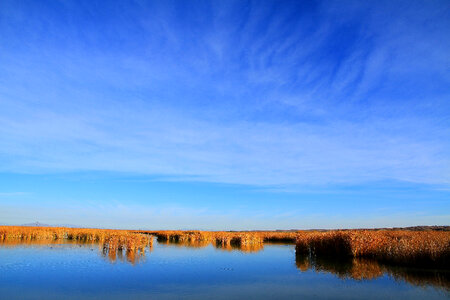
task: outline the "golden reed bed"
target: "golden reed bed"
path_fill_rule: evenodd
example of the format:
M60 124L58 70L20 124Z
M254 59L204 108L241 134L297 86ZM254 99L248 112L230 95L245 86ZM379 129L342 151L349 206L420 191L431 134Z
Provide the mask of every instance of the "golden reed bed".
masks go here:
M261 244L265 242L273 241L288 242L296 242L297 232L260 231L244 231L240 232L222 231L176 231L168 230L166 231L138 231L144 233L154 235L161 241L169 240L175 242L194 241L198 242L199 241L214 242L225 245L229 244L240 245Z
M179 243L195 243L205 245L211 243L220 248L240 247L244 250L255 251L261 249L264 242L296 242L296 253L318 256L370 258L385 263L435 268L450 269L450 231L436 231L426 230L422 231L400 230L333 230L324 232L314 231L280 232L275 231L233 232L187 231L149 231L145 233L157 236L158 240Z
M344 231L314 232L299 232L296 241L296 252L299 254L305 254L323 257L329 256L336 257L346 257L369 258L385 263L421 267L429 267L446 269L450 269L450 232L446 231L418 231L396 230L346 230Z
M142 250L148 245L152 245L152 236L156 236L159 242L177 243L194 246L204 246L212 244L218 248L226 250L237 248L244 251L258 251L262 249L265 242L287 242L296 243L296 253L300 255L318 256L369 258L385 263L438 268L450 270L450 231L421 231L399 230L334 230L322 232L316 231L291 231L287 232L273 231L249 231L239 232L217 231L146 231L68 228L58 227L36 227L0 226L0 242L10 240L28 241L65 239L84 242L89 241L101 243L105 249L113 249Z
M219 249L231 251L229 250L238 249L247 252L255 252L261 250L264 242L289 242L294 243L296 239L296 232L238 232L216 231L169 231L139 231L142 233L153 235L157 237L158 242L163 243L168 243L177 244L185 246L198 247L203 247L211 244Z
M116 251L124 249L128 251L143 251L145 247L152 244L152 239L147 235L128 230L94 229L71 228L59 227L36 227L14 226L0 226L0 242L4 244L19 242L25 243L30 242L45 242L62 240L86 243L87 242L98 243L106 250Z

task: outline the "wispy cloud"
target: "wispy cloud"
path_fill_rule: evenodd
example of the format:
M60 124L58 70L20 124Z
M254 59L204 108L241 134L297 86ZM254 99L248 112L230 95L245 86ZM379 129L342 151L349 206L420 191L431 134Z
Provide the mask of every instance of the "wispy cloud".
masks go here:
M278 2L250 3L226 3L194 8L182 15L170 5L142 6L131 4L124 10L121 3L107 4L111 15L101 15L100 11L85 11L80 6L16 7L14 3L4 4L1 26L0 59L4 62L0 70L0 170L11 172L107 171L167 175L180 179L263 185L332 184L393 180L432 184L450 185L450 130L448 126L450 84L449 63L450 41L448 32L447 3L399 5L380 3L377 7L354 3L345 8L332 2L293 6ZM72 22L58 19L58 12L70 13ZM31 14L32 8L40 12Z

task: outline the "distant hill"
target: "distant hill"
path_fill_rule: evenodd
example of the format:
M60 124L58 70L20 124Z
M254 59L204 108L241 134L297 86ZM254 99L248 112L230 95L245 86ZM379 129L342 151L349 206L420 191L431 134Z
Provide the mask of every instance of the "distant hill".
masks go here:
M55 224L53 225L41 223L37 221L32 223L20 224L19 226L37 227L59 227L76 228L83 228L85 227L71 224Z
M48 224L44 224L37 221L38 222L31 223L21 224L18 226L22 226L37 227L54 227Z

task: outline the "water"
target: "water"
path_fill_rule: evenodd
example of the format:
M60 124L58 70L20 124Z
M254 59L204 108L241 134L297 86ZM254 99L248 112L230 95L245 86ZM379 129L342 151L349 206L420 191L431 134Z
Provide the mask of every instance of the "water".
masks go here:
M103 253L98 245L60 244L0 246L0 299L224 299L386 299L450 299L449 272L424 271L400 268L390 268L366 261L355 261L339 262L327 260L312 261L308 258L296 256L294 245L284 244L267 244L261 249L246 249L254 251L247 252L236 249L219 249L209 245L202 247L186 247L182 245L162 244L155 242L153 248L142 255L130 253Z

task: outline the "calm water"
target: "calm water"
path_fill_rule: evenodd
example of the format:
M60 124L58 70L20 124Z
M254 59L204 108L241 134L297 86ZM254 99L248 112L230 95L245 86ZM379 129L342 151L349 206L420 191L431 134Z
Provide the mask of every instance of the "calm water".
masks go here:
M252 252L245 252L234 249L218 249L210 245L198 248L169 244L160 244L155 242L152 250L147 250L144 256L135 256L125 253L104 253L95 245L64 244L0 246L0 299L193 299L385 299L450 299L449 280L449 273L403 269L388 269L377 264L364 261L350 261L343 263L332 261L312 261L304 257L296 257L294 245L266 244L263 249L256 249Z

